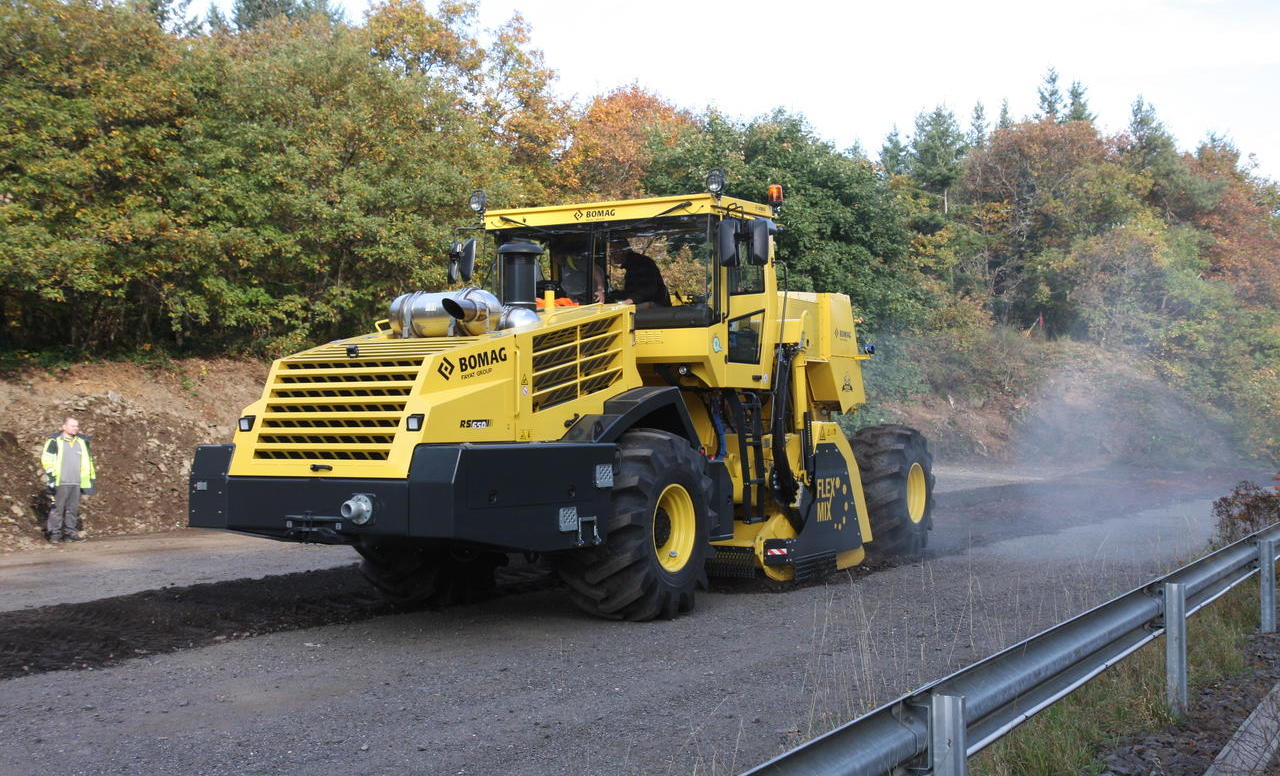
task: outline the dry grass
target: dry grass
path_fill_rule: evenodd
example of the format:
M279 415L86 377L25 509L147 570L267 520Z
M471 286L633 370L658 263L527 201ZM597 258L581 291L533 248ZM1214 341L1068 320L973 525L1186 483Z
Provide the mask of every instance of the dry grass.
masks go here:
M1057 776L1070 773L1096 773L1102 770L1099 754L1122 737L1165 727L1174 722L1165 704L1163 639L1156 640L990 747L971 761L971 772L978 776ZM1191 617L1188 627L1189 684L1194 688L1243 671L1245 663L1241 648L1246 636L1256 629L1258 621L1258 587L1255 579L1248 581Z

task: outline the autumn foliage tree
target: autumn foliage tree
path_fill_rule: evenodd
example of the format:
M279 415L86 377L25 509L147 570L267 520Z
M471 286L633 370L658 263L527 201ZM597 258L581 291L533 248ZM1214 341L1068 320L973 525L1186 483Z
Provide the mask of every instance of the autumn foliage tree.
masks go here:
M639 196L644 192L644 184L655 150L672 146L680 132L694 127L694 120L690 115L637 85L633 84L593 98L573 122L569 147L561 159L557 175L565 198L610 200Z
M1205 252L1211 272L1229 280L1245 302L1280 310L1280 233L1276 215L1280 198L1275 184L1255 178L1242 168L1239 152L1227 142L1212 137L1199 147L1194 158L1187 161L1191 174L1204 181L1218 193L1211 206L1196 211L1192 222L1209 237Z
M1144 353L1167 380L1194 400L1231 421L1252 449L1280 455L1280 391L1274 390L1280 362L1280 298L1277 293L1280 200L1275 184L1252 176L1232 146L1212 137L1193 154L1182 153L1149 102L1136 100L1127 132L1107 138L1097 130L1078 81L1072 84L1066 110L1052 69L1039 90L1040 111L1035 120L1016 121L1004 115L984 142L967 147L952 209L939 213L928 199L938 190L937 179L916 168L893 180L898 200L915 231L910 252L923 273L934 275L942 286L935 325L973 325L972 317L952 315L980 302L994 320L1054 337L1070 337L1129 354Z

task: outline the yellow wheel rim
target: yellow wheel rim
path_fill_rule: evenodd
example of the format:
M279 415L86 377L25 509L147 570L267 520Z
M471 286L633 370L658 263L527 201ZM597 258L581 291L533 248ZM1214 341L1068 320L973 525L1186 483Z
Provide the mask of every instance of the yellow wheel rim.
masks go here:
M662 491L655 507L653 523L653 542L655 554L661 566L669 572L677 572L685 567L692 555L696 536L696 512L690 495L681 485L671 484Z
M927 484L923 467L918 463L912 463L907 476L907 505L908 515L912 523L919 523L924 519L927 503Z

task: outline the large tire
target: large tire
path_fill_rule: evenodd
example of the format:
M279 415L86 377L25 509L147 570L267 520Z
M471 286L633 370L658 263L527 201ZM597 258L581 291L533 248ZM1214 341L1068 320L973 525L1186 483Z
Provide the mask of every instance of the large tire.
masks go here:
M928 532L932 527L933 489L935 479L932 470L932 460L925 437L916 430L900 425L883 425L864 428L856 432L851 444L859 468L871 524L872 542L867 545L868 556L875 559L920 557L927 544Z
M436 607L482 600L491 594L495 586L495 569L506 563L506 556L500 553L478 551L436 543L402 539L394 540L383 539L363 542L355 547L362 557L360 572L384 597L400 606L409 607Z
M555 564L576 605L592 615L615 620L644 621L660 617L669 619L693 609L696 587L706 584L705 565L709 544L711 479L704 458L681 437L657 430L632 430L621 437L616 456L611 518L603 545L559 554Z

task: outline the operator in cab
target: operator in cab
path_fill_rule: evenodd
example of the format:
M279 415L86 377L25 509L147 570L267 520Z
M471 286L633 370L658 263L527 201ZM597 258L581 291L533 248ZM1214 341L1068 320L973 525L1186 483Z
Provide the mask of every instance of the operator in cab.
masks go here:
M596 285L595 298L597 302L613 301L635 305L637 309L671 306L669 293L656 263L650 258L632 249L627 241L619 240L608 243L608 261L615 267L623 269L625 273L622 290L606 295L602 272Z

